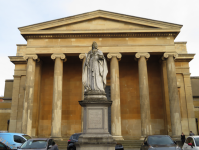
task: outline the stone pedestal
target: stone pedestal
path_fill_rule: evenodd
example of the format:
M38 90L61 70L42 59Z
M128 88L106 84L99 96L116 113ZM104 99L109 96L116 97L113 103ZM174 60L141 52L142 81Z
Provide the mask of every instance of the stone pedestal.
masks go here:
M76 144L76 149L79 150L105 150L103 149L111 150L115 150L115 147L116 143L111 135L109 134L108 129L108 107L111 106L112 102L107 100L105 92L91 91L86 93L85 93L83 101L79 101L79 104L83 107L84 119L83 129L83 133L79 138L77 143Z

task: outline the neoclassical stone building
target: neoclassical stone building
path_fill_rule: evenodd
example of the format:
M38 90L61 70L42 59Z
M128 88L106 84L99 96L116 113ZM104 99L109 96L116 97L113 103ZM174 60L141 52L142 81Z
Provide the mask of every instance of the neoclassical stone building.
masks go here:
M10 121L9 131L26 133L32 136L45 137L67 137L74 133L81 132L82 128L82 112L81 107L78 102L83 99L82 74L82 66L84 62L86 53L91 49L91 45L94 40L98 43L98 48L103 52L107 59L108 68L107 85L106 94L113 102L110 111L109 121L110 125L110 131L115 139L128 139L139 138L148 134L166 134L174 136L179 136L183 130L187 136L190 130L196 133L196 127L190 78L189 63L194 57L194 54L188 54L186 47L186 42L173 42L180 32L182 25L131 16L99 10L78 15L45 22L19 28L21 35L28 41L25 45L17 44L17 56L9 56L11 62L15 64L15 66Z

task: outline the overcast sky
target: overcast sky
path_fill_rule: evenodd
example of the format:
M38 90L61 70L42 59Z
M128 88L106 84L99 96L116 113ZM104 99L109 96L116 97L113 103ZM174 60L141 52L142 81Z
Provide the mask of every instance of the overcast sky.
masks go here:
M190 68L191 76L199 76L199 51L198 53L199 45L198 47L199 39L199 0L0 0L0 96L4 95L5 79L13 79L14 69L14 65L9 61L8 56L15 56L17 48L15 44L26 44L26 42L19 32L18 27L24 26L47 21L70 16L87 12L94 11L99 9L124 14L163 21L179 24L183 25L181 32L178 36L175 41L187 41L187 48L189 53L196 53L194 60L192 60L190 64Z

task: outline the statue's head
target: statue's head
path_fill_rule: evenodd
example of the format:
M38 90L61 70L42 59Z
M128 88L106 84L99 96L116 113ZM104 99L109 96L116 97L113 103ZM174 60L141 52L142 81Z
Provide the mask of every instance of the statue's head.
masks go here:
M92 49L97 49L98 47L97 43L94 41L92 45Z

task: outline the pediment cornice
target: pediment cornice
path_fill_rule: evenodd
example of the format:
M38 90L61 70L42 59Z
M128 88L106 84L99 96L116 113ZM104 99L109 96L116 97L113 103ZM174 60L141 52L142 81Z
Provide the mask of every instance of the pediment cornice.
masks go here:
M138 17L132 16L116 13L101 10L97 10L97 11L90 12L77 15L69 17L67 17L50 21L40 23L22 27L19 28L20 31L24 33L26 31L34 31L45 30L51 28L69 24L75 23L79 22L96 18L103 18L126 22L136 24L143 25L155 28L168 29L168 28L171 29L171 28L180 30L179 29L183 26L182 25L170 23L149 19Z

